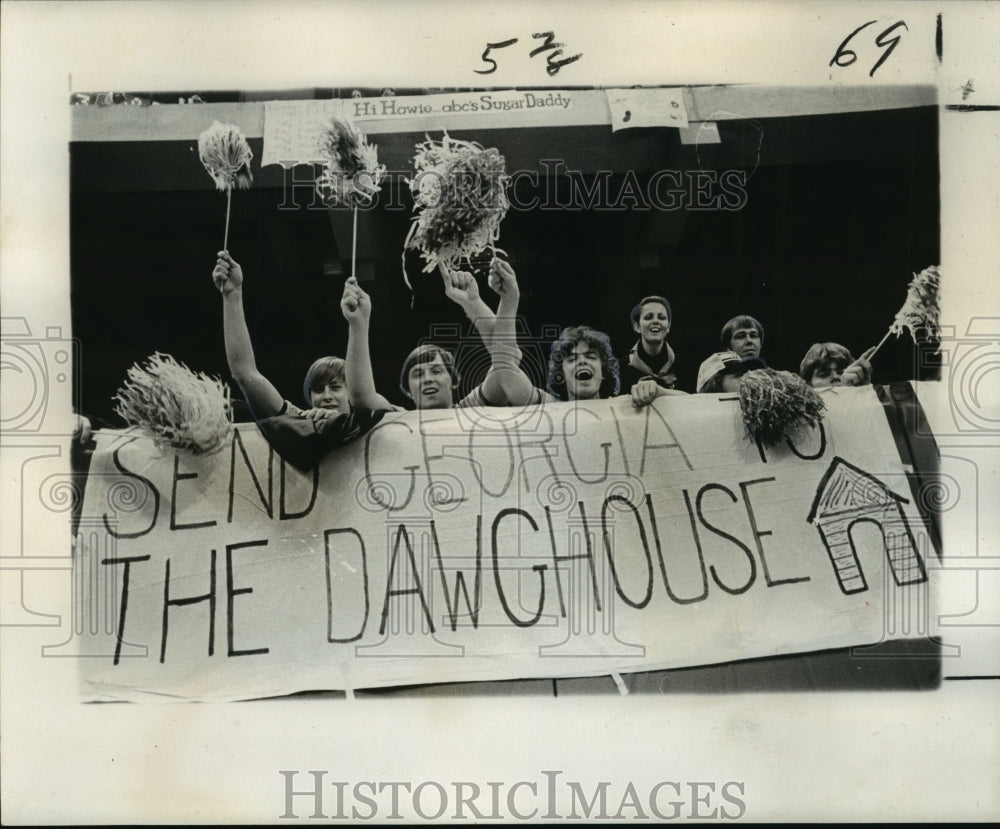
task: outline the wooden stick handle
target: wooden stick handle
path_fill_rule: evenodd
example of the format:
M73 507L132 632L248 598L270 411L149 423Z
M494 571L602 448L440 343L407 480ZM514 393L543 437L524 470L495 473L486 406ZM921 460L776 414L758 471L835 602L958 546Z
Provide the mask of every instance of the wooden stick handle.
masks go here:
M881 341L876 345L869 355L867 355L867 359L871 361L875 354L887 340L892 333L890 328L883 337Z
M230 218L231 188L227 188L227 199L226 218L223 250L228 250L228 234Z
M356 246L357 232L358 210L357 204L355 205L353 211L353 224L352 247L352 260L351 275L356 277Z

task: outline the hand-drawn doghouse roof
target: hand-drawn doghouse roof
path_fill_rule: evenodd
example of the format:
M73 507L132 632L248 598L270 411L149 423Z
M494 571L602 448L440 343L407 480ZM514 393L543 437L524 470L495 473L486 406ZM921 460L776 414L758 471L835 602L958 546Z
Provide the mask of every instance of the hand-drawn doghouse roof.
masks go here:
M894 493L878 479L839 457L835 457L818 486L816 495L807 520L810 524L829 517L884 507L892 504L907 503L906 499Z

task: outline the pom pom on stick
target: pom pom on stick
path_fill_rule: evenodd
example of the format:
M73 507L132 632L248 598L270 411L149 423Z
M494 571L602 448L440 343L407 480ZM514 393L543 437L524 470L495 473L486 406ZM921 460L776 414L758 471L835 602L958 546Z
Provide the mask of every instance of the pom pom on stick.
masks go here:
M368 143L365 135L351 122L334 117L323 134L319 149L324 161L323 171L316 181L316 190L327 206L349 206L356 210L358 206L367 206L381 187L380 183L385 173L385 167L378 162L377 147Z
M381 180L385 173L385 167L378 162L377 147L368 143L365 135L351 122L334 117L324 132L319 148L324 160L323 172L316 181L316 191L328 207L343 205L353 208L352 253L351 276L356 276L357 220L358 206L370 204L374 196L381 188Z
M253 180L249 165L254 155L244 135L238 126L215 121L199 135L198 143L200 160L220 191L230 190L234 187L241 189L248 189Z
M505 159L495 148L485 149L478 143L454 139L445 132L440 142L429 139L418 145L414 161L415 176L409 183L418 213L414 218L404 248L418 250L426 263L423 272L429 272L442 265L448 270L460 268L463 258L468 264L473 256L487 249L493 254L502 253L494 244L499 237L499 226L509 207L506 190L509 180L505 168Z
M743 374L739 380L739 400L747 437L766 446L774 446L803 426L814 426L821 420L825 410L825 404L816 392L800 377L793 373L768 369L756 369Z
M250 163L253 157L252 151L243 133L238 126L214 121L211 125L200 134L198 141L199 157L203 165L215 183L217 189L226 193L227 197L226 224L223 249L228 249L228 233L230 213L231 194L232 188L248 189L252 181Z
M202 373L195 373L169 355L156 352L142 364L135 364L127 371L127 380L115 395L116 411L130 426L137 427L151 438L161 450L174 449L197 455L213 453L227 446L233 433L229 389L222 381Z
M891 335L900 336L907 330L915 342L917 329L924 330L927 340L940 341L940 271L938 266L929 266L913 277L909 286L906 299L886 334L868 357L869 361Z

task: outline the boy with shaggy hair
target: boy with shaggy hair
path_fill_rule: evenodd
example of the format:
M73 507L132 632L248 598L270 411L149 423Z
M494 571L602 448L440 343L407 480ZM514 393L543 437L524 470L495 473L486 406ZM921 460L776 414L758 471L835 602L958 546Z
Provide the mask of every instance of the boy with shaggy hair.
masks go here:
M610 341L607 335L588 326L571 326L563 329L552 345L549 358L547 380L548 400L572 400L595 399L617 396L620 389L619 364L612 352Z
M827 387L837 385L855 386L870 384L872 369L869 359L875 348L867 349L856 361L845 346L832 342L814 343L807 351L800 365L799 375L814 388Z

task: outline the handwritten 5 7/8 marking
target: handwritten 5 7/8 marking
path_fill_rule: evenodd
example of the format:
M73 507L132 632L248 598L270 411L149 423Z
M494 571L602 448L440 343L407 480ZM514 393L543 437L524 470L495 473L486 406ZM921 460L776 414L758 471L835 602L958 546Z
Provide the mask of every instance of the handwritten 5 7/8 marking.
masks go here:
M549 32L536 33L532 35L533 39L544 39L544 43L529 52L528 58L532 58L544 52L550 52L546 57L546 71L551 76L556 75L562 67L581 58L582 53L557 60L558 56L563 54L563 43L554 42L554 32ZM516 37L504 41L487 43L481 57L483 63L491 64L490 68L473 70L477 74L491 74L497 70L498 66L497 61L489 56L491 51L508 47L518 42Z
M901 39L901 34L891 38L889 37L899 26L908 31L908 28L904 21L897 21L878 35L875 39L875 44L885 50L869 72L869 77L873 77L874 74L889 57ZM852 65L857 59L857 54L852 50L846 48L851 39L863 29L877 22L876 20L871 20L857 28L848 35L840 45L828 65L833 66L846 67Z

